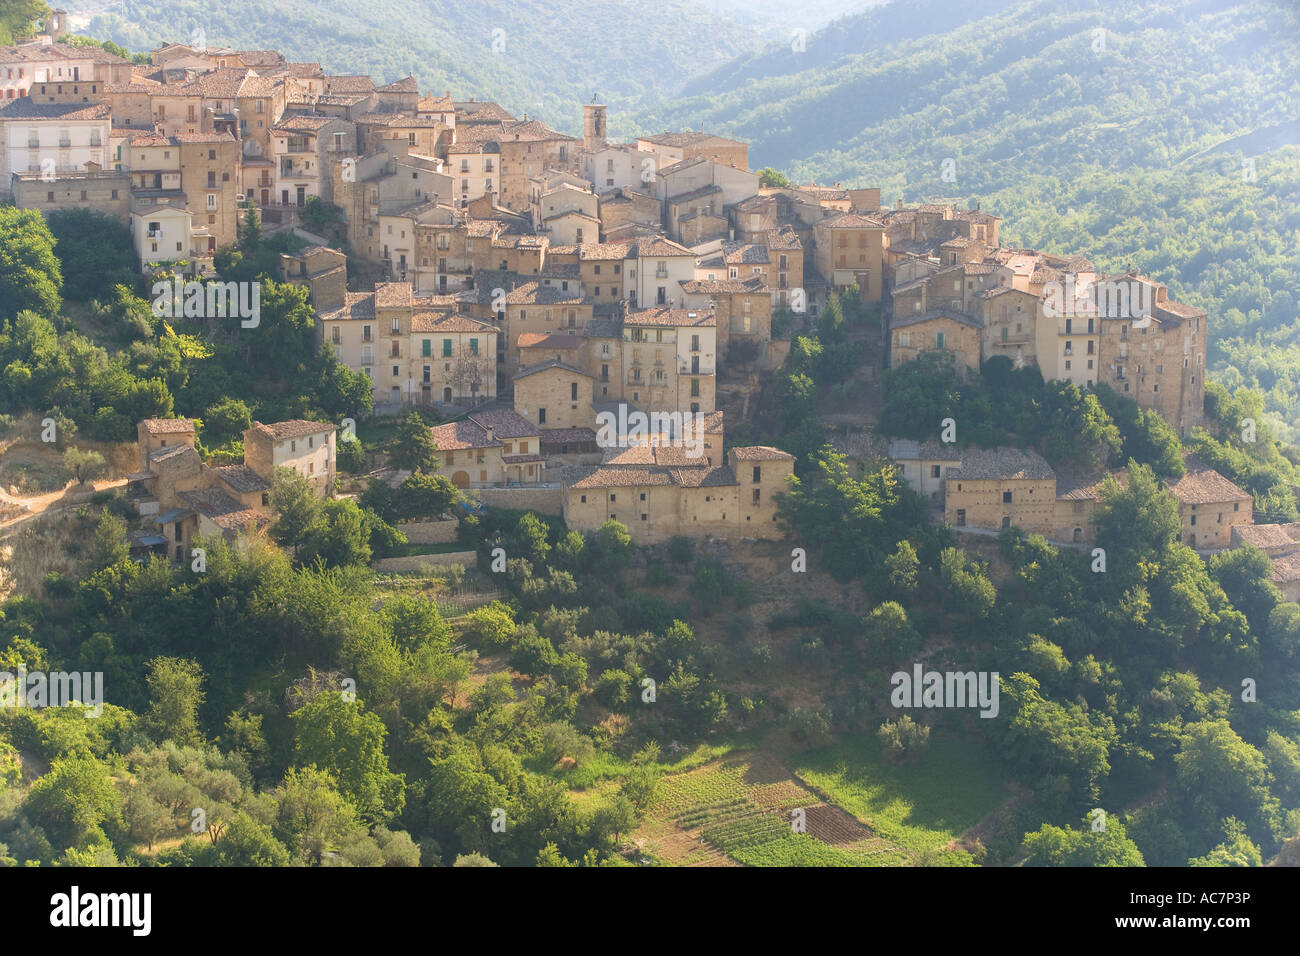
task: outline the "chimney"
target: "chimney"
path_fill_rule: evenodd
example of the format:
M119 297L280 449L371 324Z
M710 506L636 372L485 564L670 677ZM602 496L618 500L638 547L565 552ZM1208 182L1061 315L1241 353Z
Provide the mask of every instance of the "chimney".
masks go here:
M495 430L493 425L485 425L485 429L487 436L487 440L489 444L495 440L494 431Z

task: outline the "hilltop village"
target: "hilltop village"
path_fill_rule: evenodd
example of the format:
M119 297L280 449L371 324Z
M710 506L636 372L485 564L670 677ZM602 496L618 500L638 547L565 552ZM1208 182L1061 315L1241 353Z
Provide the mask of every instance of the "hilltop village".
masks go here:
M782 364L791 344L773 328L816 318L831 296L853 295L880 316L879 364L892 368L939 350L970 371L999 355L1085 389L1102 383L1160 415L1181 436L1203 421L1207 332L1206 312L1172 300L1163 284L1141 274L1103 275L1086 259L1002 246L997 215L948 203L883 207L879 189L765 184L742 142L703 131L667 131L619 143L608 138L606 106L584 105L579 138L492 103L420 91L413 77L377 85L370 76L334 75L271 51L161 46L141 65L94 47L61 43L66 16L55 10L53 31L0 53L0 191L20 209L96 209L127 225L142 273L217 281L216 252L237 242L246 223L299 237L298 249L280 256L279 279L305 288L317 316L317 339L370 381L376 411L427 407L449 421L431 428L443 475L484 502L561 514L572 529L591 530L618 519L638 543L677 536L777 537L775 499L794 470L795 456L773 446L731 444L718 382L731 364L768 372ZM295 467L323 497L335 494L335 425L298 420L256 425L244 436L245 463L210 467L196 452L192 420L142 421L133 493L178 556L197 534L234 533L265 523L274 468ZM1064 543L1087 544L1101 477L1060 474L1034 450L962 448L937 440L894 442L866 428L835 433L832 442L859 469L885 459L957 529L1021 528ZM1178 501L1187 544L1203 551L1256 542L1275 558L1278 582L1294 600L1300 584L1300 530L1291 525L1255 525L1251 494L1195 459L1170 490ZM305 227L305 210L334 209L338 233L332 239Z

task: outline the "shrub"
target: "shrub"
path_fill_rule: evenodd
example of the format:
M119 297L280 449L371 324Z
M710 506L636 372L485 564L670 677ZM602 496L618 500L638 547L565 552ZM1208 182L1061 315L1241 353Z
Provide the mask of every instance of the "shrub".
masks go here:
M929 745L930 727L916 723L909 715L904 715L893 721L885 721L876 732L882 746L882 752L885 757L896 762L903 762L914 757Z

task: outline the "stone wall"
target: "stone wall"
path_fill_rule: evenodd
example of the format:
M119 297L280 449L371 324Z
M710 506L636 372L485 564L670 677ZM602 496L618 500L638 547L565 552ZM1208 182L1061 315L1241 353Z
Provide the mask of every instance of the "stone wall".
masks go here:
M406 535L409 542L419 544L443 544L455 541L459 522L455 520L449 519L440 521L418 522L409 522L396 525L397 529Z
M559 486L551 488L484 488L472 489L471 495L490 507L534 511L542 514L561 515L563 510L562 499L562 490Z

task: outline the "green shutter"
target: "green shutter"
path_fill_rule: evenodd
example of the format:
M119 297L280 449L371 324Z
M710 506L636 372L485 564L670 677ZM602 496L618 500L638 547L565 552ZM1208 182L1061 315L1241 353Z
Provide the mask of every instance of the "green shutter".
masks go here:
M425 338L422 342L422 356L428 357L431 356L431 340Z
M452 339L443 339L443 357L450 357L452 354Z

